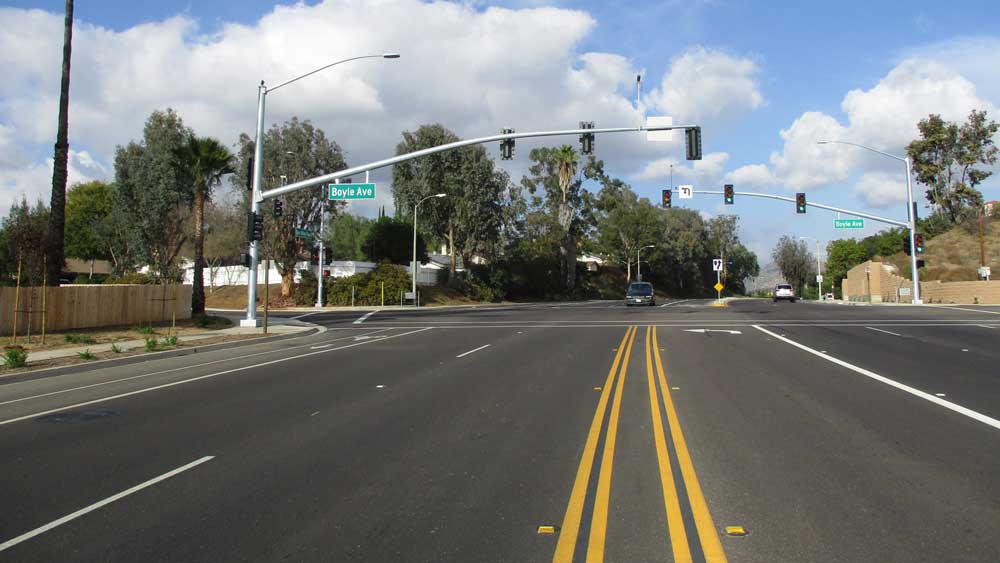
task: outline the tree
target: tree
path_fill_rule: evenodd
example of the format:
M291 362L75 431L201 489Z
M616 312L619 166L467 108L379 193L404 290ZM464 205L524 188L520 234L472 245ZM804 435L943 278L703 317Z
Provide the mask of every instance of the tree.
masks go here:
M772 252L773 260L778 266L786 281L796 287L800 296L803 291L804 287L814 270L815 259L809 251L805 242L788 235L782 235Z
M98 180L86 183L79 183L70 188L67 194L66 215L65 255L91 262L95 260L112 260L111 246L115 243L111 240L112 232L109 222L113 207L113 187L109 184Z
M840 281L846 277L849 270L869 259L870 257L864 246L855 239L843 239L830 241L827 246L827 254L826 275L833 285L835 294L840 293Z
M193 182L193 221L194 261L192 303L192 315L204 314L205 300L203 270L205 265L204 252L204 220L205 204L211 197L213 189L220 184L223 176L234 172L233 164L234 158L231 152L217 140L209 137L198 137L192 136L187 139L187 143L176 151L177 156L190 171Z
M12 205L0 226L0 265L3 283L13 285L17 283L18 262L21 270L20 280L22 285L38 286L43 282L43 254L37 251L43 246L46 239L49 222L49 210L40 199L32 208L22 196L21 202ZM56 286L59 281L58 276L55 281Z
M921 137L908 145L907 152L911 159L917 181L927 186L926 196L929 202L948 216L952 223L956 223L965 207L980 207L983 201L982 195L975 187L992 175L991 171L976 165L992 166L997 163L998 150L992 139L1000 129L996 122L987 119L987 112L973 110L965 124L946 122L938 115L933 114L919 122L918 127Z
M302 121L295 117L280 126L275 125L264 134L264 164L262 176L262 188L268 189L280 186L284 182L295 182L343 170L347 166L341 147L308 120ZM305 258L307 248L303 240L296 237L296 228L318 230L321 212L324 206L335 215L343 206L343 202L329 202L325 185L296 191L282 196L283 214L281 218L267 217L261 258L268 257L275 259L281 276L281 296L290 297L297 263ZM238 163L234 183L245 188L251 184L247 175L247 165L254 153L254 140L244 132L239 138ZM244 193L247 210L251 193L248 189Z
M638 248L660 242L660 222L657 211L647 199L639 199L626 184L620 191L620 198L611 210L597 220L597 234L596 247L599 252L612 260L626 265L626 277L629 282L632 278L631 258L636 257ZM598 198L604 199L610 189L605 187ZM647 258L653 256L647 253Z
M375 262L389 262L394 264L407 265L411 263L412 257L412 224L405 220L387 217L382 217L371 224L365 235L362 246L367 253L369 260ZM426 252L426 246L422 236L418 232L417 241L417 260L425 264L429 259Z
M562 193L562 198L559 205L558 221L564 232L563 242L560 248L560 253L563 258L564 264L565 282L567 291L572 292L575 287L576 273L576 240L571 230L573 212L568 201L571 183L577 171L579 158L575 150L569 145L562 145L553 154L558 174L559 187Z
M205 265L209 270L210 286L214 286L219 267L242 264L242 257L246 249L246 217L241 206L237 205L238 195L231 192L227 194L217 194L207 203L204 218L204 231L205 235L204 254Z
M326 233L325 245L330 251L334 260L358 261L366 259L363 243L373 221L367 218L346 213L340 215L328 223Z
M61 83L58 116L57 137L54 149L54 157L49 222L46 242L38 247L47 253L47 283L58 286L60 274L64 265L64 243L65 221L66 191L68 175L68 117L73 17L73 0L66 0L64 24L64 38Z
M704 221L697 211L681 208L670 208L661 213L661 233L662 265L660 269L668 273L665 289L670 289L682 294L697 294L704 293L708 287L703 278L704 266L710 259L706 242Z
M740 294L746 294L746 279L760 275L760 269L756 254L749 250L741 243L737 242L729 249L726 260L724 273L727 274L728 281L726 282L727 290L733 293Z
M179 279L180 273L177 264L178 253L187 239L186 226L193 197L193 177L187 164L177 156L182 147L186 146L193 133L173 110L169 108L165 111L154 111L146 121L141 143L131 142L125 147L119 146L116 151L114 205L120 212L118 228L125 232L132 243L129 249L130 261L148 264L153 272L162 279Z

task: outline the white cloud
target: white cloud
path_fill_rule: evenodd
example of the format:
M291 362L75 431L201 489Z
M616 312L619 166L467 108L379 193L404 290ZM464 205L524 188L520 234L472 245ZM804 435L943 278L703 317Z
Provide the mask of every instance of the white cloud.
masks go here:
M13 203L24 197L32 204L40 198L48 204L52 187L53 158L50 157L43 162L36 163L25 161L10 167L4 166L0 171L0 210L6 210ZM107 179L109 171L85 151L70 150L68 165L68 185L99 179Z
M871 207L884 208L907 201L905 178L899 173L888 173L880 171L864 173L853 188L852 192Z
M629 179L644 181L658 181L669 180L671 173L671 165L673 165L673 173L675 181L690 182L698 188L703 188L707 189L717 185L722 177L725 167L730 155L724 152L716 152L703 155L703 160L690 161L690 165L681 164L677 159L667 158L659 159L649 162L639 173L632 175Z
M760 164L753 164L740 167L728 173L725 178L728 182L732 183L739 188L753 188L755 189L766 188L773 185L775 180L772 174L766 165Z
M674 118L675 122L691 122L700 123L734 115L756 109L764 104L764 99L759 90L757 78L761 68L751 59L734 57L719 51L696 47L688 50L671 61L670 69L664 77L660 88L649 93L649 101L654 108Z
M907 144L918 136L917 122L933 112L948 120L963 122L972 109L985 109L996 115L995 105L980 95L975 84L949 66L935 61L923 59L907 59L897 65L870 90L855 89L846 94L841 105L846 123L822 112L806 112L796 119L791 126L779 132L784 146L770 155L769 166L758 164L746 166L729 174L733 178L742 175L748 181L761 181L770 178L790 192L819 188L848 181L852 174L863 170L882 174L869 176L852 191L870 205L883 206L897 201L887 188L879 188L889 176L900 177L900 163L857 148L838 144L818 145L819 140L842 140L870 146L890 154L903 155Z

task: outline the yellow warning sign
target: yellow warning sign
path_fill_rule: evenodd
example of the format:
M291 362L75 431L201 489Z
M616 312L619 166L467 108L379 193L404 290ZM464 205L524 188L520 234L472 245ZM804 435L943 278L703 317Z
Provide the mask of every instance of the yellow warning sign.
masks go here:
M722 283L721 285L721 282L717 282L714 286L714 290L715 288L717 292L721 292L724 287Z

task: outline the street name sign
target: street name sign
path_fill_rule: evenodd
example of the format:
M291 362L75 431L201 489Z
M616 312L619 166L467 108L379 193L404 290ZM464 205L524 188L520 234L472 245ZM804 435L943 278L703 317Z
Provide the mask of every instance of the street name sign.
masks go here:
M301 228L297 228L295 234L296 238L299 238L307 240L312 240L316 234L312 231L307 229Z
M856 229L864 228L864 219L834 219L834 227L840 229L845 228L849 228Z
M689 185L680 185L678 186L679 194L680 199L693 199L693 186Z
M329 200L349 200L374 199L376 194L376 183L358 183L356 184L329 184Z

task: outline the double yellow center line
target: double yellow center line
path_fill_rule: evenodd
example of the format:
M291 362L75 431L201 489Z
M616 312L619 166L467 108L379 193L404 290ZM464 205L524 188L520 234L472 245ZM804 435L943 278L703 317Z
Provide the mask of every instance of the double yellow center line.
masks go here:
M674 450L702 551L707 562L725 562L726 558L696 475L670 394L659 351L656 327L647 327L645 334L645 357L654 443L673 559L678 562L692 562L692 555L669 453L667 437L660 408L661 397ZM602 562L604 557L614 455L624 386L632 348L639 328L632 326L626 331L608 374L590 429L567 507L553 561L557 563L569 563L573 561L594 463L609 401L612 405L606 431L589 530L586 558L588 563Z

